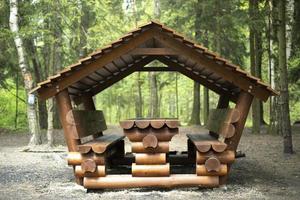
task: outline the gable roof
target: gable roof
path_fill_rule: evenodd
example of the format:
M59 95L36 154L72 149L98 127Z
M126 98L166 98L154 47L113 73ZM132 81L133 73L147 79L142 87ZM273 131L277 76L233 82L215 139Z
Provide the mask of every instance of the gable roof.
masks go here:
M134 72L142 70L144 66L154 60L158 60L165 64L173 71L177 71L193 79L208 88L221 95L225 94L229 96L230 100L234 101L241 90L247 91L261 100L266 101L270 96L279 94L269 86L257 78L244 71L239 67L222 58L216 54L188 39L160 23L152 21L145 25L141 26L125 35L116 41L90 54L76 63L67 67L55 75L40 83L30 92L36 92L42 100L56 95L59 92L67 88L71 97L75 99L86 93L94 95L98 93Z

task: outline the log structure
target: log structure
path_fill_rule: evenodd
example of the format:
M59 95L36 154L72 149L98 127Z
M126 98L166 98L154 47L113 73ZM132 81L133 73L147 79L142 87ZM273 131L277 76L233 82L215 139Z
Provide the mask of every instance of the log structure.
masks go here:
M52 97L56 99L66 142L69 151L68 162L73 168L77 183L89 189L106 188L195 186L214 187L225 183L239 143L253 98L265 101L271 96L279 94L269 86L225 59L179 34L173 30L160 23L151 21L147 24L139 27L109 45L90 54L76 63L67 67L55 75L40 83L30 92L37 94L40 99L44 100ZM207 128L210 133L201 133L193 135L188 135L188 153L184 155L171 155L169 151L170 142L173 136L178 133L178 120L170 119L137 119L121 121L121 125L127 138L131 141L133 156L129 159L125 157L123 136L102 134L107 127L102 111L97 111L93 99L95 95L135 72L145 72L143 71L178 72L190 78L211 90L220 96L217 108L211 111L208 117ZM171 157L184 167L190 163L196 164L196 170L187 174L170 174ZM116 167L113 163L126 163L131 165L131 174L110 174L111 168ZM167 67L145 66L155 60L159 61ZM236 104L234 108L229 108L229 101Z
M178 132L179 121L176 119L135 119L131 120L126 120L119 122L124 131L124 133L132 143L132 152L135 153L135 163L132 164L132 177L168 177L170 174L170 165L167 161L167 155L169 152L169 143L174 135L179 133Z

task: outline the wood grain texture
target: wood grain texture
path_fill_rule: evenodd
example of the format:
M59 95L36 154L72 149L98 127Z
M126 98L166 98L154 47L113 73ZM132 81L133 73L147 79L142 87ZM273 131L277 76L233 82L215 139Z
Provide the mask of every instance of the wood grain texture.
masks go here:
M94 178L85 177L83 184L85 188L90 189L102 189L109 188L107 189L122 188L128 188L149 187L170 188L182 186L208 187L215 187L219 185L219 176L198 176L195 174L179 174L177 175L172 175L168 177L133 177L130 175L107 175L106 177Z
M96 153L101 154L105 152L106 150L110 148L119 141L123 139L125 137L123 136L116 135L112 134L108 134L110 135L104 135L91 141L78 145L78 151L83 154L89 153L91 150Z
M131 144L132 152L135 153L168 153L169 151L169 142L158 142L158 144L156 148L154 149L145 149L142 142L134 142Z
M199 176L222 176L227 175L227 165L225 164L221 164L219 170L217 171L209 171L207 170L205 165L196 165L196 174Z
M135 163L138 165L145 165L162 164L166 164L166 154L164 153L154 153L156 154L150 153L137 153L135 156Z
M197 152L196 155L196 163L199 164L204 164L206 160L210 157L214 156L223 164L230 164L234 162L235 158L235 152L233 151L227 150L221 153L217 153L213 151L210 151L205 153Z
M103 112L98 110L88 110L90 111L84 110L70 110L66 116L66 120L69 126L74 126L78 127L78 131L74 136L75 139L79 139L87 136L101 133L101 135L103 131L107 129L106 123L104 117Z
M67 157L68 165L81 165L82 162L87 159L91 159L94 160L97 165L104 165L105 163L105 157L103 156L98 155L91 152L87 154L82 154L78 152L69 152Z
M83 170L81 166L77 165L76 167L75 165L75 176L80 177L104 177L106 174L106 167L103 165L97 166L96 170L93 172L87 172Z
M133 163L132 166L132 176L135 177L158 177L169 176L170 174L170 167L169 163L165 164L153 165L138 165L135 163Z

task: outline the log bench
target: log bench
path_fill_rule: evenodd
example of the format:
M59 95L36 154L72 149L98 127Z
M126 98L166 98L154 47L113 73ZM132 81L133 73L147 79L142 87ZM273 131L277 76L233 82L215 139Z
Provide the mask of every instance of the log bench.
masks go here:
M235 159L235 152L231 150L228 150L228 140L230 143L230 138L234 136L235 132L235 123L240 119L240 115L238 110L234 109L226 108L211 110L206 128L210 131L209 132L196 134L187 134L188 139L189 157L196 159L196 174L199 176L225 176L228 174L228 170L229 164L233 163Z
M107 129L107 128L103 113L102 111L92 110L87 111L85 110L70 110L66 116L68 125L72 129L76 129L72 137L77 140L79 140L79 145L77 145L77 151L68 153L68 164L73 166L75 175L81 185L84 177L102 177L106 176L106 171L108 163L108 158L113 157L124 157L124 136L116 135L115 134L103 135L103 131Z

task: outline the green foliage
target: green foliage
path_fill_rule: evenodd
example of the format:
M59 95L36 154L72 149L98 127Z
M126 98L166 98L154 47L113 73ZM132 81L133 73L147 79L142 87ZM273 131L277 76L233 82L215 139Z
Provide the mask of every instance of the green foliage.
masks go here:
M36 56L41 79L43 79L64 67L76 62L81 55L80 53L83 48L89 53L114 41L135 27L151 20L158 20L191 39L195 40L233 62L243 67L249 66L248 43L248 23L254 23L258 29L265 29L265 22L268 12L264 7L264 3L259 3L262 11L258 21L252 21L248 17L248 0L230 0L226 1L212 0L208 1L200 0L160 0L160 16L155 16L154 11L154 0L136 0L134 8L125 9L123 1L117 0L89 0L67 1L31 0L29 1L19 1L20 29L21 36L25 42L25 47L31 72L35 72L32 56ZM16 71L18 67L17 56L13 41L13 36L9 30L8 20L9 16L9 5L7 0L0 0L0 86L8 89L0 89L0 96L1 112L0 127L14 128L15 94ZM160 117L178 117L184 124L188 122L192 111L193 81L182 75L178 75L178 102L176 100L176 74L159 72L157 76L159 91ZM135 117L135 99L137 95L136 72L96 96L97 108L104 110L108 123L117 123L121 119ZM299 82L300 66L299 54L291 58L289 62L291 79L293 83L290 88L291 92L291 100L292 120L299 119L297 115L299 107ZM150 97L149 78L147 72L142 72L141 81L143 101L143 118L148 116ZM26 128L25 104L19 101L20 110L18 127ZM264 52L262 63L262 75L264 81L268 80L268 55ZM211 92L210 97L211 108L216 105L217 95ZM28 47L30 43L34 44L36 52L32 52ZM20 97L25 99L24 89L20 86ZM52 56L56 65L50 70ZM198 17L196 13L197 9L201 9L201 13ZM196 35L196 25L201 31ZM178 116L176 108L178 103ZM267 48L266 42L263 49ZM160 62L154 65L162 65Z
M25 98L26 100L24 88L19 91L18 110L17 128L16 126L15 128L16 104L16 88L12 80L8 80L6 83L7 85L7 89L1 89L0 87L0 127L2 128L15 129L27 129L26 103L25 105L24 100Z

